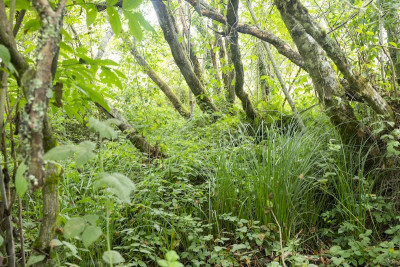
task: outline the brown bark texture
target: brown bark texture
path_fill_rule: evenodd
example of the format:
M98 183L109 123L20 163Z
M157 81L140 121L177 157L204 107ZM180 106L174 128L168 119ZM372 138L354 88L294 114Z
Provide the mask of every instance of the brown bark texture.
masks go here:
M184 50L183 46L179 43L176 30L173 24L173 20L170 15L166 6L161 0L151 0L152 3L156 12L160 26L161 26L165 39L168 43L170 47L173 57L175 61L186 81L186 82L193 93L196 97L197 102L203 112L214 114L217 110L216 106L212 103L203 85L196 75L192 66Z
M228 2L227 15L227 30L226 35L230 43L230 48L232 55L232 59L235 69L235 92L238 98L241 100L243 108L248 118L254 120L259 116L252 103L248 95L244 90L244 72L238 40L237 26L239 18L238 13L239 0L231 0Z

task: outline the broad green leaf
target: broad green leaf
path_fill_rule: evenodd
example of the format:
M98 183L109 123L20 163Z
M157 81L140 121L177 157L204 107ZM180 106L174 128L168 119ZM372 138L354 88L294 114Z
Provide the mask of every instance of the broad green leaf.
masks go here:
M176 261L179 260L179 255L174 251L170 251L165 255L165 259L170 262Z
M15 183L16 191L19 197L22 198L26 191L28 187L28 183L26 179L23 175L27 168L27 166L23 163L19 165L19 166L16 173Z
M16 10L28 10L30 7L30 2L26 0L16 0L16 2L15 6Z
M99 216L94 214L87 214L89 215L85 215L83 218L92 225L94 225L95 226L97 221L99 218Z
M62 243L71 251L73 255L77 255L78 252L76 246L68 242L64 241Z
M87 4L85 10L86 8L86 22L87 26L89 26L93 24L95 22L97 14L97 10L94 4Z
M87 226L84 231L81 237L82 240L84 245L86 248L90 246L92 244L102 235L102 231L100 227L96 226Z
M45 160L54 160L52 161L64 160L74 155L74 154L77 150L76 146L74 145L62 145L53 148L47 152L45 154L43 158Z
M9 51L5 46L0 44L0 58L4 64L5 63L7 66L10 62L11 57Z
M117 37L120 33L122 28L122 26L119 15L117 11L114 7L110 6L108 6L107 9L107 11L109 22L114 33Z
M3 244L4 240L4 239L0 234L0 246Z
M31 255L28 260L26 266L31 266L44 260L45 259L45 255L41 254L42 255L37 255L33 254L35 255Z
M117 132L115 131L114 130L112 126L113 124L117 125L121 122L115 119L109 119L103 122L100 121L92 117L90 118L89 119L89 129L93 130L99 133L101 138L107 138L111 139L117 137Z
M138 8L143 1L144 0L124 0L122 4L122 8L125 10L130 10Z
M107 3L112 6L116 4L118 1L119 0L107 0Z
M135 38L139 41L141 41L143 37L143 35L141 27L138 20L134 14L129 12L124 11L124 15L128 20L128 26L130 31Z
M105 186L107 191L115 195L121 200L127 203L130 203L130 196L131 192L135 189L135 186L133 182L127 177L121 174L117 173L100 173L99 176L100 176L100 180L94 183L94 187L97 189L102 187Z
M102 107L107 111L109 112L110 110L110 108L107 103L103 96L98 92L95 90L94 90L89 86L87 86L83 84L78 84L80 85L76 86L80 88L77 88L85 92L92 101L98 104Z
M154 34L156 34L156 32L155 30L150 24L144 17L141 13L137 12L136 12L134 13L133 14L134 18L136 18L136 19L144 29L153 33Z
M110 66L110 65L114 66L118 66L118 63L110 59L96 59L94 60L94 64L95 64L99 66Z
M24 31L26 32L30 32L39 30L41 25L40 26L40 21L37 19L32 19L28 21L27 21L24 26Z
M111 250L103 253L102 258L107 264L116 264L125 262L125 259L121 256L119 252L112 250Z
M82 141L77 147L77 152L78 150L75 160L77 168L78 167L79 167L86 163L97 155L92 152L95 149L96 145L95 143L88 141Z
M67 238L73 238L81 234L83 231L85 227L85 221L83 218L79 217L77 217L69 219L65 225L64 230L64 236Z

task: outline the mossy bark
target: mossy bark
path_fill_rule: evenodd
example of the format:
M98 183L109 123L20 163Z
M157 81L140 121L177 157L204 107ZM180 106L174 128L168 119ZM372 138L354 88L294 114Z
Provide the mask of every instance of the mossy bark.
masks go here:
M385 100L367 81L367 80L354 70L344 51L340 48L336 41L329 37L320 25L315 22L308 12L308 10L301 4L299 0L274 0L281 14L283 12L293 17L310 36L322 47L338 68L350 85L350 88L360 95L369 106L378 114L382 115L387 122L394 122L394 114L392 109ZM299 52L301 48L297 45ZM303 59L305 59L303 54Z
M239 19L238 12L239 0L231 0L228 2L227 15L227 28L226 35L230 41L230 47L232 58L233 63L235 68L235 92L237 97L241 100L243 108L246 114L249 119L254 120L260 116L255 109L248 95L244 90L244 72L238 40L237 24Z
M337 129L341 137L345 143L352 143L361 144L369 138L368 134L362 127L355 115L353 110L346 97L345 91L339 82L333 69L327 59L323 50L318 44L292 16L292 14L288 14L284 6L277 3L278 9L284 22L300 53L304 59L305 66L311 77L320 102L323 106L332 123Z
M177 35L173 21L171 17L165 4L160 0L151 0L152 3L156 12L160 26L161 26L165 39L169 45L174 59L181 72L184 77L186 82L193 93L196 97L197 102L202 111L207 113L214 114L217 110L216 106L212 102L207 93L202 83L199 79L195 73L193 68L185 52L183 47L179 41Z

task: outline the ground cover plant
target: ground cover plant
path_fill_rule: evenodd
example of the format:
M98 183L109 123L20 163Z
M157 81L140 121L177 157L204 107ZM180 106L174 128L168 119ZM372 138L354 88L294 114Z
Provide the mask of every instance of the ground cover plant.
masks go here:
M0 0L0 266L396 266L400 266L399 157L400 14L398 1L387 0L359 1L327 1L279 0L263 1L137 0L77 1L65 0Z

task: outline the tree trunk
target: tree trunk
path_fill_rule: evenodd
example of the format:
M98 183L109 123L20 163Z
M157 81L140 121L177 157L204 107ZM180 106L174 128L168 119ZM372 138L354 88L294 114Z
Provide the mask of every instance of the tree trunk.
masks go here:
M291 48L288 44L278 37L271 32L258 29L257 27L253 26L243 23L237 23L237 31L244 34L248 34L260 39L274 46L280 54L281 54L298 66L304 68L304 62L300 54ZM225 17L220 14L207 4L201 1L200 9L197 8L197 0L185 0L193 6L198 13L213 20L221 23L225 25L227 21Z
M233 87L232 83L235 77L235 73L234 70L231 70L231 66L233 65L232 58L231 50L230 49L229 42L228 38L225 38L225 46L227 53L227 57L226 76L226 97L227 101L231 107L232 108L235 102L236 97L234 85Z
M106 111L103 107L96 103L99 109L103 111L103 112L107 117L117 119L121 122L117 127L125 134L127 138L137 149L143 153L147 154L151 158L158 158L166 156L162 155L157 146L153 147L149 144L143 136L135 130L117 110L113 108L111 104L107 102L111 112Z
M227 15L227 30L226 35L230 41L230 48L232 55L232 60L234 64L235 70L235 92L239 99L241 100L243 108L248 118L254 120L259 117L258 113L254 108L252 103L248 95L244 90L244 71L241 56L238 40L237 24L239 19L238 12L239 0L231 0L228 2Z
M287 0L274 0L280 12L284 12L291 15L304 29L325 51L335 64L348 82L351 89L358 93L371 108L378 114L382 115L386 122L394 122L394 115L392 110L386 101L364 78L353 69L345 54L336 42L326 34L322 27L315 22L309 14L307 9L297 0L285 1ZM387 125L389 129L394 126ZM299 44L297 46L300 52Z
M294 103L284 81L280 71L276 63L268 44L264 42L263 43L264 47L267 52L268 58L270 62L271 62L276 76L281 86L281 88L290 106L293 113L293 115L302 131L305 131L305 126ZM252 7L251 2L247 0L247 5L250 12L253 20L257 27L259 28L259 26L257 23L257 19Z
M269 71L267 67L268 66L265 60L265 56L263 50L262 44L261 43L257 43L257 66L260 77L260 81L259 82L260 84L261 96L264 101L267 101L267 98L270 93L269 83L266 81L265 77L270 76Z
M286 9L278 3L277 6L283 20L300 53L305 60L305 66L312 79L315 88L320 102L323 106L332 123L337 129L344 142L349 143L354 142L361 145L367 138L367 134L361 126L358 120L355 116L352 108L346 98L344 89L339 83L335 73L321 48L311 36L307 34L304 28L294 20L291 14L286 13Z
M173 91L157 74L148 64L143 57L141 57L137 50L132 46L127 43L127 41L125 41L126 45L127 45L130 52L134 57L140 66L142 66L144 70L146 73L161 90L167 97L171 102L174 107L182 117L188 119L190 118L190 114L186 107L182 104L178 97L177 97Z
M203 85L196 75L187 56L183 48L178 39L176 30L172 20L166 7L164 3L160 0L151 0L152 3L155 9L158 19L160 25L164 34L164 36L170 47L174 59L185 79L189 87L193 93L196 97L197 102L202 110L204 112L212 114L216 112L217 110L216 106L212 103Z

